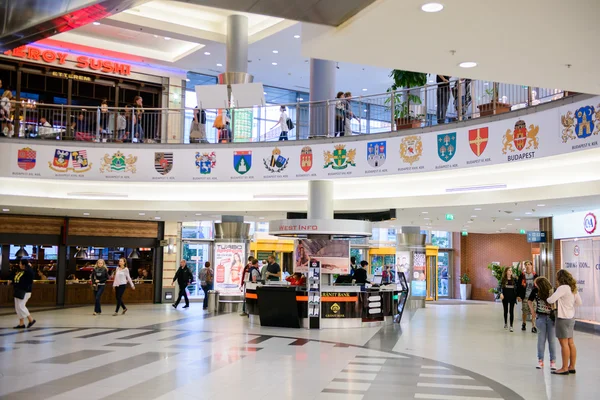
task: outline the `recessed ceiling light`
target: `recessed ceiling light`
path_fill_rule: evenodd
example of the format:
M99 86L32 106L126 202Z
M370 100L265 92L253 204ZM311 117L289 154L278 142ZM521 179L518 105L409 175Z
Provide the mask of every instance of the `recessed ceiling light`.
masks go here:
M483 209L481 208L476 208L473 210L477 211L481 211Z
M467 221L468 224L473 223L473 221Z
M171 38L169 37L164 37L165 40L171 40Z
M83 215L85 216L89 216L90 214L91 213L84 212Z
M519 221L522 219L519 218L515 218L515 221Z
M300 37L300 35L294 35L295 40L296 39L299 39Z
M187 77L186 82L190 82L190 79L188 78Z
M279 64L276 62L272 62L272 65L276 66Z
M420 213L424 214L428 214L428 212L427 211L423 211Z
M101 25L101 23L96 21L92 23L94 24L92 25L94 25L96 26Z
M264 217L259 217L260 220L264 220L266 218Z
M224 65L220 63L215 64L218 66L216 67L221 67Z
M274 54L278 54L279 53L278 50L274 50L272 51Z
M527 212L524 214L529 215L533 214L531 213L533 212Z
M426 220L430 220L431 219L427 217L423 218Z
M507 226L512 226L513 224L512 223L508 223Z
M201 214L203 213L197 213L194 215L199 216L203 215Z
M140 216L145 216L145 213L141 212L137 214Z
M367 88L363 88L362 91L367 91L368 89Z
M11 210L7 208L3 208L2 211L4 212L8 212Z
M505 230L507 228L500 228L500 230Z
M471 218L477 218L477 215L471 215Z
M157 216L153 218L156 220L160 220L162 218L158 216Z
M543 207L547 205L544 204L537 204L538 207Z
M472 68L477 66L477 63L475 62L470 61L468 62L461 62L459 65L459 67L466 68Z
M208 55L207 56L212 54L209 52L204 52L204 55Z
M426 3L421 6L422 11L429 13L433 13L437 12L442 11L444 7L442 4L438 3Z

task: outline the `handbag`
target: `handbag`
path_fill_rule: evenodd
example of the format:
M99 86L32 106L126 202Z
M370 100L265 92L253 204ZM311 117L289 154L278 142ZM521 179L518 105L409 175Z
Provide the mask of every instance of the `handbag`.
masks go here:
M24 299L25 295L26 295L26 291L23 289L15 287L14 290L14 297L18 299Z

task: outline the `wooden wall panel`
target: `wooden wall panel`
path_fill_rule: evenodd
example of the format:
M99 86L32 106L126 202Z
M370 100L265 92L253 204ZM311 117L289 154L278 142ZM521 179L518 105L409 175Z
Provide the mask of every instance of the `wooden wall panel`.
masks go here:
M35 216L20 216L2 215L0 218L0 233L33 234L61 235L61 228L64 223L64 218Z
M119 220L74 218L69 220L69 227L68 232L69 236L97 236L120 237L158 238L158 222L135 221Z

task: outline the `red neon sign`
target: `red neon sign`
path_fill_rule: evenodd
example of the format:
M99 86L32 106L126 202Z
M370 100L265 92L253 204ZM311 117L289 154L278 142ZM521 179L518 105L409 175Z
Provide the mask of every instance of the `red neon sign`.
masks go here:
M50 64L55 63L59 65L64 65L69 55L68 53L59 52L51 50L45 50L29 46L23 46L4 52L5 55L20 58L37 61L41 61ZM87 69L101 72L109 74L115 74L127 76L131 74L131 66L127 64L119 63L113 61L85 56L77 56L75 67L82 69Z

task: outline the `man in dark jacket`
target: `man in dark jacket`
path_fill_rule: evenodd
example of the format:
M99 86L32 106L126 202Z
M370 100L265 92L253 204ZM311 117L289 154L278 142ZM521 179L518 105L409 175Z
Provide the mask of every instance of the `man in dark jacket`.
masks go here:
M528 260L523 262L526 271L522 271L519 279L519 283L517 289L517 301L522 302L522 330L525 331L526 327L527 316L532 314L528 304L528 299L534 287L534 282L538 275L534 272L532 262ZM535 323L535 319L532 318L532 333L537 333L537 329Z
M176 309L183 296L185 299L185 305L183 308L189 308L189 300L187 294L186 289L189 283L193 280L193 276L190 270L187 266L185 260L181 260L180 267L177 271L173 279L172 284L176 281L178 282L179 290L178 298L176 302L172 306Z

